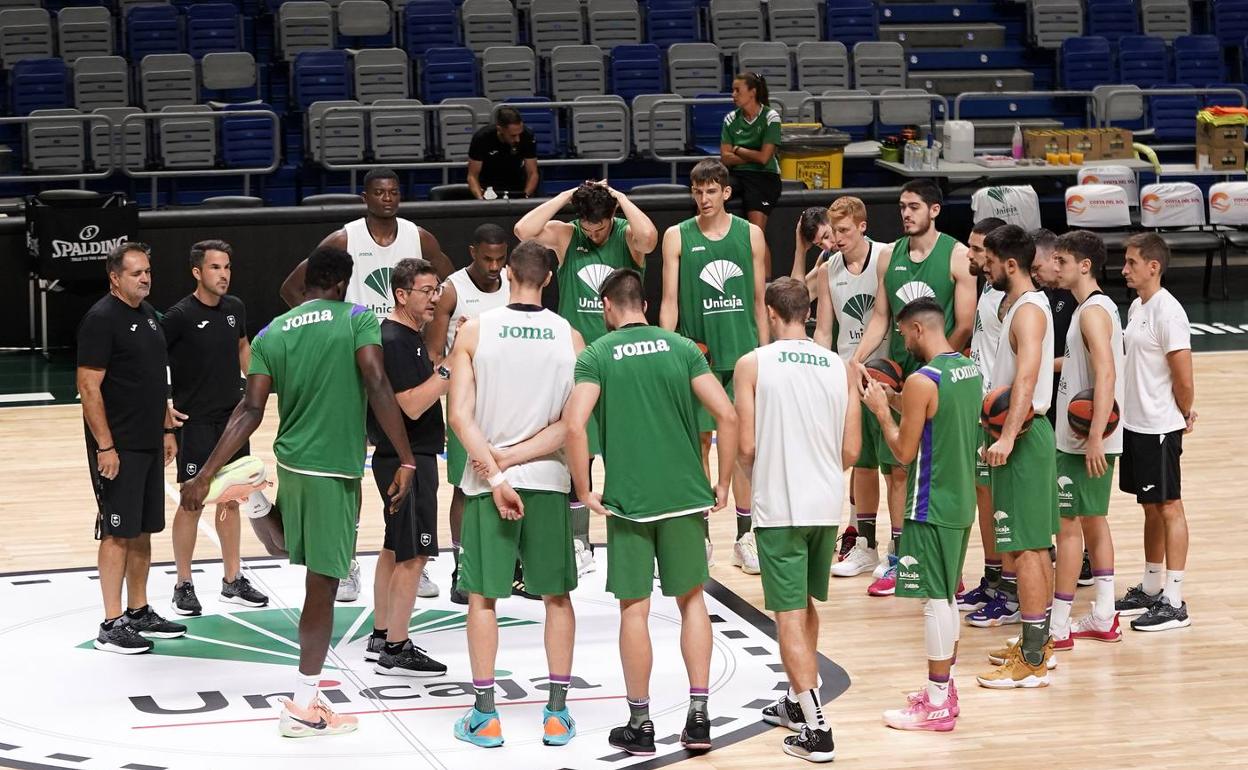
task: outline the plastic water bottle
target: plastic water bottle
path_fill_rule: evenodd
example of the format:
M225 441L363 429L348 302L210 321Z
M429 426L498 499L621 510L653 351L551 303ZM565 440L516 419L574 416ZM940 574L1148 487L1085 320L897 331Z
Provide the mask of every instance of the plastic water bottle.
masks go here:
M505 201L509 201L509 191L504 190L503 198Z
M494 200L498 197L492 186L491 187L487 187L483 194L483 200Z
M1017 160L1023 158L1024 154L1023 136L1020 124L1016 123L1014 129L1012 140L1012 157Z

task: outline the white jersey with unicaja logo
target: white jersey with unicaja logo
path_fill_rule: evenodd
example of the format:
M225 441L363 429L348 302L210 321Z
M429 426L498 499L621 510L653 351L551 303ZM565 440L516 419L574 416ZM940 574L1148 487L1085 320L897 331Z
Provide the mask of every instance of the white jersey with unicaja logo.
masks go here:
M1052 402L1054 359L1054 327L1050 305L1045 294L1037 289L1021 294L1008 311L1002 322L1000 336L992 373L992 388L1012 386L1017 375L1017 355L1010 343L1010 330L1017 311L1025 305L1030 304L1040 309L1045 319L1045 328L1043 336L1039 371L1032 399L1032 406L1037 417L1046 414Z
M365 217L347 223L343 228L347 237L346 249L353 259L353 270L344 301L368 307L381 319L393 310L394 303L390 285L390 278L394 265L402 259L422 257L419 229L415 223L402 218L396 218L397 232L394 240L389 246L382 246L376 243L368 229Z
M1058 450L1072 454L1086 454L1086 439L1075 435L1066 416L1071 399L1081 391L1094 387L1096 375L1080 324L1083 313L1097 307L1106 313L1111 323L1110 345L1115 376L1115 398L1121 411L1125 398L1125 359L1124 332L1116 304L1107 295L1098 291L1079 304L1073 313L1066 337L1066 346L1063 366L1058 386L1056 425L1056 445ZM1114 432L1102 442L1106 454L1121 454L1123 425L1121 421Z
M854 356L873 311L879 281L876 260L880 252L888 245L870 241L867 257L858 274L848 271L842 252L837 252L828 257L827 270L828 287L839 329L835 350L844 361L848 361ZM887 331L879 346L866 360L887 357L888 335Z
M976 319L971 342L971 356L980 370L985 395L991 388L992 376L1002 326L1002 320L999 314L1000 305L1006 295L1003 291L993 288L990 283L986 283L977 304Z
M510 293L506 269L500 273L500 287L493 292L485 292L478 288L468 273L466 267L450 275L447 280L454 286L456 293L456 305L452 310L446 336L446 355L450 353L457 333L461 317L470 319L478 317L486 311L505 306L510 303Z

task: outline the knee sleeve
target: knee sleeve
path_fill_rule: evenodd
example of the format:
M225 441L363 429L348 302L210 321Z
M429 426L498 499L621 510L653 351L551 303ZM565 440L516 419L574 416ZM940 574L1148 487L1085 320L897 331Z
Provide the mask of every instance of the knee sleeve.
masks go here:
M952 658L958 633L956 616L950 617L950 604L945 601L937 601L928 599L924 604L925 646L928 660L946 660Z

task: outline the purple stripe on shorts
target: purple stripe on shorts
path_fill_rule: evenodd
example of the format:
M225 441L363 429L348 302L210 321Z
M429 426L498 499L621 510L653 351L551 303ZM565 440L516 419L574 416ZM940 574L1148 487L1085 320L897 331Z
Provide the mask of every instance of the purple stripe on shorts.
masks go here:
M1115 574L1113 569L1093 569L1091 574L1095 577L1111 577Z
M1052 599L1056 600L1069 602L1073 602L1074 598L1075 598L1074 594L1063 593L1059 593L1055 592Z

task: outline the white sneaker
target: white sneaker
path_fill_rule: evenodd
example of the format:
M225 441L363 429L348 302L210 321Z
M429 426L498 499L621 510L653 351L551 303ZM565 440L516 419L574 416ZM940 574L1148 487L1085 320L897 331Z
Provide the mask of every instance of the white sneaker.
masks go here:
M868 547L865 537L858 537L853 546L842 561L834 563L831 568L831 575L837 577L852 577L871 571L881 563L876 549Z
M596 566L592 550L585 545L580 539L574 539L574 553L578 578L596 570Z
M358 561L353 559L350 565L348 577L344 580L340 580L336 596L337 602L352 602L358 599L361 588L360 567Z
M423 598L436 598L439 594L440 590L437 584L432 581L426 569L422 571L418 588L418 597Z
M707 566L709 567L714 566L715 563L713 557L713 545L708 536L705 540L705 546Z
M734 545L731 561L732 566L741 568L744 573L750 575L761 574L755 536L752 530L743 534Z

